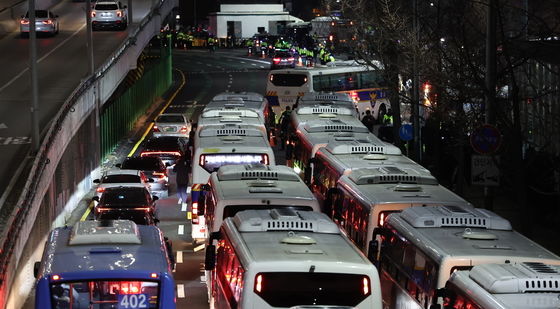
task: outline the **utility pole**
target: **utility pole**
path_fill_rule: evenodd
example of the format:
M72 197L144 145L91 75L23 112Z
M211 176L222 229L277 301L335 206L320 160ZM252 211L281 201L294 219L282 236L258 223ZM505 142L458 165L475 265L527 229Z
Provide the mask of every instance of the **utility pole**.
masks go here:
M86 46L88 54L88 76L91 76L94 72L94 54L93 49L92 26L92 11L91 0L86 0L85 4L86 6L86 27L87 31L86 36Z
M420 163L422 159L421 147L422 147L420 130L421 132L420 123L420 109L419 84L418 53L414 51L413 56L413 72L412 95L412 106L411 104L412 111L411 115L412 119L413 129L413 150L412 148L413 159ZM413 31L415 38L417 44L419 42L418 11L418 0L413 0Z
M128 25L132 25L133 21L133 12L132 7L133 9L133 0L128 0L127 7L127 14L128 20L127 18L128 24Z
M488 0L487 23L486 52L486 71L485 82L486 86L485 115L485 120L487 124L495 125L495 106L496 84L496 13L498 1L496 0ZM493 210L493 192L492 187L486 186L484 188L484 205L486 209Z
M39 116L38 93L37 58L37 48L36 25L35 0L29 0L28 3L29 30L30 48L30 70L32 94L31 103L31 112L32 140L33 152L38 153L40 146L40 139Z

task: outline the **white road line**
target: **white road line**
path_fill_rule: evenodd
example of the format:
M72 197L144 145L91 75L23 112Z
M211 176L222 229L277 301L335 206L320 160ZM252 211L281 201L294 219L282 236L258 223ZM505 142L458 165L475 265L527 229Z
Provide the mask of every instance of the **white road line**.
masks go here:
M85 24L76 31L73 34L63 41L56 46L50 51L42 57L37 60L37 63L39 63L44 60L44 59L50 55L68 41L80 32L86 25L87 24ZM29 67L26 67L26 68L9 81L4 85L5 86L0 87L0 92L2 91L9 86L29 70Z
M180 298L185 298L185 293L184 284L177 284L177 297Z
M255 66L257 65L253 63L251 65Z
M183 263L183 251L177 251L176 263Z
M260 68L264 68L264 66L259 66Z
M187 189L187 194L190 194L191 192L191 186L188 186Z
M205 248L205 244L202 244L198 246L193 249L194 252L197 252Z
M247 63L244 61L240 61L240 63Z
M182 203L181 211L184 212L188 211L187 210L187 203Z
M184 225L179 225L178 228L178 235L184 235Z

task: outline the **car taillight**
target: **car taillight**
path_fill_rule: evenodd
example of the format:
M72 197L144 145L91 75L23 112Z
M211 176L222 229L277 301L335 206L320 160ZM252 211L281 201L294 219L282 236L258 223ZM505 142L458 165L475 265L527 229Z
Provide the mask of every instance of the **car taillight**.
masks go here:
M124 14L120 11L117 11L116 13L117 17L122 17L123 15Z
M153 128L153 132L160 132L160 131L157 125L154 125Z
M145 211L147 212L151 210L151 208L149 207L137 207L139 208L134 208L131 210L140 210Z
M290 61L294 61L294 59L295 58L291 57L286 60Z
M198 202L193 202L192 205L192 214L191 221L192 219L192 224L197 224L199 223L198 214Z
M396 212L398 211L382 211L384 212L380 212L378 216L378 226L383 226L386 221L388 216L392 213Z
M29 20L21 20L21 22L20 23L25 25L29 24Z
M204 166L205 164L205 155L201 155L199 160L199 164L200 166Z
M91 13L91 17L95 17L96 16L96 12L92 11Z
M166 177L166 173L164 172L153 172L153 176L158 176L156 177L162 178Z
M54 23L50 20L46 20L42 22L44 23L42 24L48 24L49 25Z
M282 59L278 58L273 58L274 63L275 62L278 62Z
M181 133L186 133L188 129L186 126L182 126L180 130Z
M96 192L101 193L105 191L105 188L101 187L98 187L96 190Z

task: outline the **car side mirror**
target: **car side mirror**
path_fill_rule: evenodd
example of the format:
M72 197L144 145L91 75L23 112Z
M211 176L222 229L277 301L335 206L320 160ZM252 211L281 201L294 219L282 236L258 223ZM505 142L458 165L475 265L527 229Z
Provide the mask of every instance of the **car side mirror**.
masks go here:
M98 184L100 183L100 179L97 179L93 180L93 183Z
M34 272L34 277L37 278L39 277L39 274L41 263L42 262L38 261L34 263L34 267L33 274Z
M172 165L168 162L166 163L165 164L166 167L170 167Z
M154 195L152 197L153 201L155 201L159 200L159 197Z
M155 181L153 178L149 178L148 181L150 183L154 183Z
M154 224L157 225L160 221L158 218L154 218Z
M215 249L216 251L216 246L212 244L211 244L206 247L205 258L205 270L213 270L215 267L216 258L216 254Z
M97 202L101 201L100 200L98 196L94 196L93 198L92 196L92 200Z
M114 165L116 166L115 167L121 168L122 165L119 163Z

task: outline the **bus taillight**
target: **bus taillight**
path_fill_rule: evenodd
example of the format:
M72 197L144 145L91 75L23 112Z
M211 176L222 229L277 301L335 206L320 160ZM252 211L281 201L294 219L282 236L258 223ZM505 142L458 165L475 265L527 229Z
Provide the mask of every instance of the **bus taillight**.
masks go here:
M364 277L363 280L363 295L369 295L370 293L370 288L369 281L367 277Z
M378 218L378 226L383 226L386 221L387 217L392 213L398 212L396 211L383 211L379 213Z
M259 293L262 291L262 274L258 274L255 281L255 291Z
M263 156L262 154L262 160L264 165L268 165L269 163L268 155L264 154Z
M200 166L204 166L205 164L205 155L201 155L199 160L199 164Z
M152 273L151 272L150 277L156 279L158 276L158 274L156 273Z
M60 278L60 276L58 275L53 275L52 278L52 280L59 280Z

